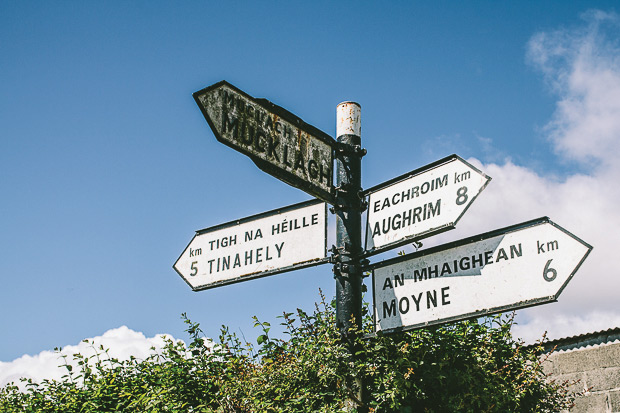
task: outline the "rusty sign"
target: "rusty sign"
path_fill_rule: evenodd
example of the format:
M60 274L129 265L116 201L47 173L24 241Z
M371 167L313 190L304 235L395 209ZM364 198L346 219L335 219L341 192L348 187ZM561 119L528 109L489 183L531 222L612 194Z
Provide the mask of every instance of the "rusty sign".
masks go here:
M591 246L544 217L539 219L436 247L372 265L373 270L374 312L376 330L386 332L402 331L556 301L558 297L591 251Z
M336 142L333 138L284 109L264 99L256 99L226 82L222 81L192 94L218 141L250 157L259 168L281 180L327 202L334 203L333 174L334 149Z
M457 223L477 197L492 179L457 155L452 155L369 189L364 192L368 195L368 207L366 237L366 255L371 255L454 228Z
M328 261L326 249L327 229L327 204L318 200L313 200L197 231L195 235L176 262L173 267L195 292L206 289L324 263Z

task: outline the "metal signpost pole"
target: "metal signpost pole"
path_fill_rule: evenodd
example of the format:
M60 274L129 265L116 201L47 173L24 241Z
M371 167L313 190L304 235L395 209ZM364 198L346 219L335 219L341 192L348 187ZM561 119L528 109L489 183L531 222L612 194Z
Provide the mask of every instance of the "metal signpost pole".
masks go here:
M194 97L217 140L246 155L263 171L332 205L331 211L336 214L336 243L329 258L326 250L327 228L326 204L317 200L294 205L198 231L173 268L196 291L332 261L336 285L336 327L354 362L357 352L356 343L362 331L362 269L372 270L375 330L388 334L555 301L593 248L546 218L521 224L370 265L367 257L453 228L491 179L457 155L450 156L364 191L361 186L361 160L367 151L361 148L360 104L345 101L337 106L337 141L286 110L264 99L254 98L223 80L195 93ZM362 378L355 377L345 383L349 408L361 412L368 411ZM362 246L362 213L367 207L366 246ZM333 187L334 160L337 181Z
M362 254L361 231L362 226L361 219L362 206L361 189L361 159L365 152L361 147L361 136L360 105L353 102L345 102L338 105L337 110L337 138L338 142L336 158L336 204L334 205L337 218L336 249L334 253L334 272L336 280L336 323L343 339L348 343L353 354L355 354L353 346L355 339L354 329L360 332L362 324L362 275L360 259ZM359 379L354 383L348 383L352 404L358 406L362 401L362 384Z

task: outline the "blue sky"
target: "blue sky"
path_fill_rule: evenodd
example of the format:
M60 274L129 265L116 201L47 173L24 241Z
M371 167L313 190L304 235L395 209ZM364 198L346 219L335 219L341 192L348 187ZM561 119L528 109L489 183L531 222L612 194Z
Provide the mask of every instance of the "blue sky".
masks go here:
M326 265L196 293L171 268L196 230L306 200L309 196L258 170L249 159L216 141L191 94L224 79L255 97L265 97L333 136L337 103L353 99L362 105L362 141L369 154L363 159L363 186L367 188L456 152L494 179L454 230L427 241L430 246L546 215L594 246L592 254L557 303L520 312L517 332L526 338L539 337L545 329L558 336L619 326L620 316L615 293L620 285L611 258L619 237L611 231L620 224L617 155L620 144L620 19L613 1L487 2L136 2L83 2L0 2L0 140L1 253L0 328L6 335L0 346L0 373L24 354L35 355L111 331L146 339L162 333L185 339L180 313L185 312L211 336L216 336L222 323L253 341L252 315L273 323L281 312L312 307L321 288L329 298L335 290L331 269Z

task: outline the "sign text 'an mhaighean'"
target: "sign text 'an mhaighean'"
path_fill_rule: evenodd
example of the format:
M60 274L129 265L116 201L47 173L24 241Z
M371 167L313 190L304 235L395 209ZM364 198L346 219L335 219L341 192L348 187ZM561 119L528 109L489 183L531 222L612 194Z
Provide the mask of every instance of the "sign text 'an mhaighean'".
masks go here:
M373 265L373 283L376 330L387 332L407 330L555 301L590 252L592 247L546 218L536 220L421 251Z
M313 200L198 231L174 265L174 270L196 291L319 264L327 262L326 242L327 236L326 216L327 212L327 204L318 200Z
M226 82L222 81L195 93L194 97L218 141L250 157L260 169L312 195L330 203L334 202L333 175L334 147L337 143L331 136L304 122L299 118L286 110L264 99L256 99Z
M369 195L366 237L366 252L370 255L454 228L458 221L491 179L457 155L453 155L365 191Z

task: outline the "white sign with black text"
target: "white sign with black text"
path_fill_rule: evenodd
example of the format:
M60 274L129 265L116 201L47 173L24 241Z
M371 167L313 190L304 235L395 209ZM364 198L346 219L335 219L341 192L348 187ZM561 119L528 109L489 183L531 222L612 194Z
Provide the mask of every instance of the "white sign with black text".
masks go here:
M453 228L461 217L488 183L492 179L456 155L453 155L366 191L369 195L366 237L366 252L372 254L391 248Z
M389 331L406 330L555 301L589 253L592 247L552 222L546 217L537 220L480 235L386 261L374 265L373 280L376 330Z
M327 204L321 201L313 200L198 231L174 265L174 270L196 291L323 263L328 261L326 248L327 236Z
M333 138L284 109L264 99L255 99L227 82L222 81L195 93L194 97L218 141L250 157L260 169L291 185L301 189L314 196L329 202L334 203L333 184L334 147L337 143Z

